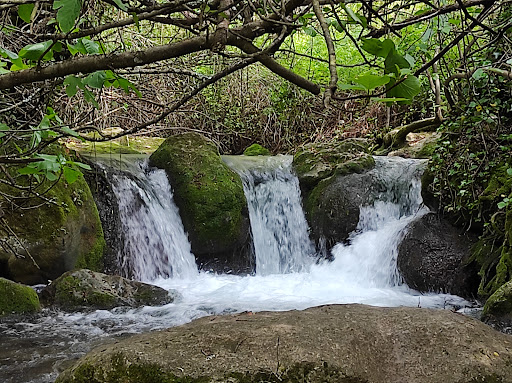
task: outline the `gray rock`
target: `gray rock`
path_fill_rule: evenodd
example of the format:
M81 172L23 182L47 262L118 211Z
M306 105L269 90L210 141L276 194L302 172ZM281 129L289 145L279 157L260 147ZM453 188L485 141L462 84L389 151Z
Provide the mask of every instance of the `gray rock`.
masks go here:
M109 309L120 306L138 307L144 305L162 305L172 303L177 294L156 286L127 279L119 276L102 274L85 269L81 269L65 273L42 291L42 299L48 304L54 304L66 310L76 310L86 307L97 309Z
M246 313L230 316L205 317L186 325L162 331L139 335L95 349L58 377L57 383L86 381L99 383L115 381L138 382L160 381L165 382L294 382L425 383L512 382L512 337L496 331L477 320L443 310L408 308L380 308L361 305L336 305L312 308L304 311Z
M460 229L454 227L434 213L429 213L411 224L398 249L398 267L404 280L410 287L423 292L439 292L450 293L466 297L476 297L479 281L478 268L468 262L471 255L471 248L477 240L468 233L462 233Z

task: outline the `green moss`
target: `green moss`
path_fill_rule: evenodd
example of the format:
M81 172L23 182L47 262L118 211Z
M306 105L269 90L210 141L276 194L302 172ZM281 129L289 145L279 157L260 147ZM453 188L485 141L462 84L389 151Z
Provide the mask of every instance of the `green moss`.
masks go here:
M269 150L258 144L253 144L244 150L243 155L250 156L269 155L271 154Z
M302 185L309 189L313 188L320 180L327 178L335 174L342 175L361 172L374 166L375 162L369 151L365 141L358 139L350 139L337 143L326 143L310 144L306 145L294 155L293 164L294 169Z
M217 147L210 141L198 134L186 133L168 138L150 158L150 164L166 170L174 190L175 199L179 207L186 228L200 247L208 247L212 241L222 246L229 246L235 239L239 237L243 221L243 212L247 207L241 180L238 175L226 166L220 157Z
M492 294L486 302L484 306L483 313L483 317L494 316L499 317L503 316L507 316L512 318L512 281L504 284Z
M111 294L104 292L82 285L80 278L77 277L72 274L64 274L63 276L55 281L55 303L66 308L73 308L85 306L108 309L116 306L117 301L115 297Z
M32 313L40 310L40 306L39 299L36 292L31 288L0 277L0 317L6 315L13 313Z
M135 363L128 361L120 352L111 357L110 365L95 366L85 363L75 369L72 376L59 377L55 383L160 383L198 383L221 382L244 383L296 383L309 382L322 383L326 382L347 383L364 383L368 381L348 376L336 367L328 366L326 362L322 366L312 363L306 362L294 364L293 366L282 368L277 372L263 370L252 372L228 372L223 376L209 377L205 376L197 377L184 376L180 377L166 371L156 364L144 363Z
M34 206L34 209L14 210L9 209L9 204L4 204L5 219L10 228L15 232L20 241L13 241L11 245L21 254L26 254L27 248L39 267L35 267L31 259L28 255L23 259L17 258L5 251L0 257L8 259L9 274L13 279L28 284L45 283L50 279L54 279L67 270L73 269L76 265L97 270L103 270L103 250L105 246L101 224L95 203L90 190L82 175L74 183L68 184L63 177L56 183L46 181L36 190L43 195L48 202L42 204L41 199L33 198L25 202L24 207ZM19 191L4 184L0 184L0 191L13 195L19 195ZM19 183L28 182L28 177L19 175ZM53 148L52 153L61 153L63 148Z

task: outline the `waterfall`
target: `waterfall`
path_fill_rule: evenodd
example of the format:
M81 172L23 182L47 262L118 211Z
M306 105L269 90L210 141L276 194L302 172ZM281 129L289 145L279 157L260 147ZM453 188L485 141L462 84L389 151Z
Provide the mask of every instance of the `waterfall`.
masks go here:
M14 383L22 380L28 383L50 383L55 381L59 364L69 355L79 356L101 338L166 328L182 324L203 316L249 311L304 309L315 305L357 303L379 306L463 307L472 304L459 297L443 294L420 294L401 283L396 264L397 247L409 223L426 212L421 200L419 176L422 161L376 157L376 167L370 171L377 192L360 209L360 221L348 244L338 244L332 249L333 261L312 262L313 247L308 238L308 228L301 209L298 182L290 170L291 157L263 158L239 158L227 157L226 161L242 175L249 206L258 265L256 275L244 276L198 272L176 208L172 200L172 192L163 171L150 169L142 162L111 166L108 173L117 197L122 223L124 245L119 254L123 272L129 276L154 283L164 288L177 290L181 297L173 303L162 307L120 308L82 313L60 313L36 317L33 323L20 322L17 317L0 322L0 330L10 334L1 338L6 348L24 350L0 367L0 381ZM125 172L119 171L119 167L130 168Z
M244 191L247 200L256 259L256 275L282 274L307 271L312 262L312 257L315 253L314 247L309 239L308 226L302 208L298 178L291 172L292 156L278 156L274 157L260 156L254 157L224 156L224 161L240 175L243 182Z
M350 235L349 245L338 244L331 250L335 260L332 265L333 270L339 271L339 277L346 281L362 288L383 288L396 286L402 283L397 267L397 249L406 231L407 224L425 214L429 211L422 203L420 178L425 161L419 160L404 160L400 158L386 157L375 157L376 165L371 172L373 179L379 184L381 192L374 196L375 200L371 203L360 208L360 218L356 231Z
M164 170L158 169L150 169L145 161L139 162L132 165L129 172L114 172L112 176L112 184L119 207L119 213L123 232L124 242L122 247L119 251L118 262L122 274L142 281L152 281L160 277L184 278L197 274L197 268L194 257L177 208L174 202L171 188Z

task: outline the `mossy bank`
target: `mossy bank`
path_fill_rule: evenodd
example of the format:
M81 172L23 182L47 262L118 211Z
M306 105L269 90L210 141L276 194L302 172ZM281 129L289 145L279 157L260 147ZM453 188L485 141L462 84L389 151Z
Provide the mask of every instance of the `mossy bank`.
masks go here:
M253 271L253 260L251 254L250 230L247 205L240 177L223 163L215 143L197 133L186 133L169 137L150 157L151 165L165 170L173 188L175 202L179 208L185 229L188 233L193 252L200 267L204 269L218 271L231 271L244 273Z
M5 201L3 205L4 219L9 229L1 231L1 238L5 245L0 248L0 276L27 284L45 283L56 278L64 272L77 267L85 267L95 270L103 270L103 254L105 243L101 224L97 209L90 190L82 175L70 185L62 176L55 182L45 181L35 190L44 197L25 199ZM20 196L19 190L2 183L2 192L14 196ZM21 178L17 182L24 182Z

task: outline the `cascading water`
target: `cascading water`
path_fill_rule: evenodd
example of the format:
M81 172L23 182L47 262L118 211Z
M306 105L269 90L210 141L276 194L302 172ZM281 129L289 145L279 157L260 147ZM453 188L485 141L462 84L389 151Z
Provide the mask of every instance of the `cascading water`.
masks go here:
M0 381L7 383L48 383L54 381L63 361L82 355L98 340L106 341L114 336L175 326L206 315L244 311L304 309L316 305L339 303L362 303L381 306L396 306L400 305L430 307L462 306L470 304L459 297L440 294L421 294L401 284L396 265L397 247L408 223L425 213L421 199L418 169L420 161L376 157L376 168L371 171L381 193L361 208L359 225L347 244L337 244L332 251L333 262L312 263L311 258L312 247L307 235L307 227L300 205L298 182L289 170L289 158L268 159L264 167L233 164L243 176L249 205L258 264L256 276L221 275L197 272L177 211L171 201L171 191L164 173L139 166L131 169L129 176L119 174L112 178L119 200L120 210L123 215L125 241L123 267L139 279L149 280L162 287L179 291L181 299L163 307L121 308L84 313L68 313L44 311L38 319L23 322L8 319L0 322L2 346L0 350Z
M197 273L197 268L194 257L191 253L189 241L182 225L178 210L172 199L172 191L164 171L159 169L149 169L146 162L140 162L133 166L130 173L120 172L113 173L112 183L119 207L119 213L124 235L124 246L119 251L119 265L123 275L141 281L152 281L159 277L168 277L179 278L190 277Z
M312 262L312 258L315 254L314 246L309 239L307 223L301 205L301 199L298 178L291 172L292 156L262 157L224 156L224 161L237 172L242 178L245 195L247 200L256 259L256 275L282 274L307 271Z

